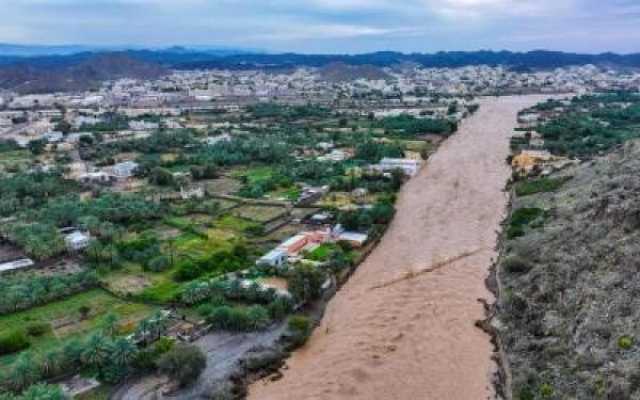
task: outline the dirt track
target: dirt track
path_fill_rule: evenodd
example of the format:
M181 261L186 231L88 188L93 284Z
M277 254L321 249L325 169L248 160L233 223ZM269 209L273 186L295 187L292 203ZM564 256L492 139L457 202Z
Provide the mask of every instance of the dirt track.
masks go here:
M493 300L484 283L492 261L497 233L508 200L503 188L511 172L505 162L517 111L544 99L538 96L484 99L477 114L462 123L459 132L442 145L423 170L403 188L397 204L398 213L382 242L331 302L320 327L316 329L309 343L289 360L283 379L273 383L258 382L251 387L250 400L356 399L405 400L480 400L492 396L490 377L496 367L491 360L492 348L489 337L473 325L485 315L479 299Z

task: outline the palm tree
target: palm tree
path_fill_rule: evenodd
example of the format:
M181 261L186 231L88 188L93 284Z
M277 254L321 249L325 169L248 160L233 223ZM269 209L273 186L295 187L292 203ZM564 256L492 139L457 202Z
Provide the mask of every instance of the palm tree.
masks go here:
M119 366L123 367L128 366L135 354L137 349L130 341L124 338L119 338L114 342L112 350L111 359Z
M117 315L113 313L108 313L105 317L102 323L103 329L104 334L110 337L114 337L118 329L119 323L119 319Z
M38 379L39 375L30 353L23 353L16 362L13 369L10 374L9 379L12 386L19 391L27 387Z
M23 393L20 399L25 400L62 400L67 398L64 394L59 386L56 385L38 384L30 387Z
M168 327L169 322L166 316L162 311L158 310L154 314L152 318L153 322L153 327L152 331L154 332L154 337L158 338L165 332Z
M43 377L50 377L55 376L60 366L61 355L57 350L52 350L47 352L41 357L40 362L40 369Z
M147 319L142 319L138 324L136 331L136 336L139 336L145 344L147 343L147 339L153 326L153 324Z
M99 366L103 365L109 354L109 342L105 338L105 337L98 333L94 333L89 339L86 344L84 352L82 354L82 359L86 364L99 367Z
M64 368L75 368L82 357L84 350L83 344L79 340L75 339L66 343L63 348L62 352L64 359Z

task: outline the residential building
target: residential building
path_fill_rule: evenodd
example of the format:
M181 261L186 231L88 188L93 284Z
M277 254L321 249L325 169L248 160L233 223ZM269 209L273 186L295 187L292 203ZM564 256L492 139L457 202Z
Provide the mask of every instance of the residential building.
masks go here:
M49 131L42 135L42 138L48 142L49 143L58 143L62 141L64 137L63 133L58 131Z
M71 233L67 234L64 239L66 247L70 251L79 251L84 249L88 247L90 243L91 237L88 232L83 232L76 230Z
M256 264L259 266L266 266L280 268L287 264L288 253L285 250L278 248L272 250L257 260Z
M389 158L383 158L378 165L374 166L374 168L380 171L385 172L390 172L394 170L402 170L406 175L411 177L416 175L420 169L422 165L422 161L420 160L409 159Z
M343 228L342 225L338 224L333 229L331 233L333 240L338 241L343 241L348 242L351 246L356 247L361 247L367 242L368 238L368 234L358 232L348 231Z
M126 179L132 177L139 166L139 164L133 161L126 161L124 162L118 163L113 166L112 169L115 176L120 179Z
M11 271L27 268L34 265L34 263L31 259L25 258L11 261L8 262L0 263L0 274Z

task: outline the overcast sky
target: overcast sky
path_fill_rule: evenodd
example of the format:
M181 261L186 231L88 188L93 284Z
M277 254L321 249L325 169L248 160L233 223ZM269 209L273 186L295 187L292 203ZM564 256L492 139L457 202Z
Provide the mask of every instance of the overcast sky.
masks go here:
M0 0L0 42L30 44L66 44L117 45L130 44L156 46L187 45L208 45L310 53L353 53L386 50L410 52L431 52L441 50L506 49L513 50L549 49L595 53L604 51L640 52L640 0Z

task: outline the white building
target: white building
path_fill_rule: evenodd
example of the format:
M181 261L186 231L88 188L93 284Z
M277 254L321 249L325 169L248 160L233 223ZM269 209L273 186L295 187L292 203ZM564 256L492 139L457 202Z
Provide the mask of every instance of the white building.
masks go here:
M81 174L76 178L82 183L85 184L99 183L100 184L107 184L112 183L116 179L114 176L102 171L92 172Z
M259 266L264 266L275 267L279 268L285 265L287 261L288 255L287 251L283 249L277 248L272 250L257 260L256 264Z
M400 169L407 175L412 177L417 174L421 167L422 163L423 162L419 160L407 159L383 158L378 165L374 167L374 168L383 172L390 172L394 170Z
M124 179L132 177L139 166L139 164L133 161L126 161L114 165L112 168L115 176L120 179Z
M152 130L160 128L158 123L143 121L144 120L136 121L135 120L129 122L129 128L132 130L137 131Z
M342 225L338 224L333 228L332 232L332 236L333 240L338 241L343 241L348 242L354 247L361 247L367 242L368 238L368 234L350 231L346 231Z
M79 251L84 249L89 246L91 238L90 234L87 232L75 231L66 235L64 239L65 240L65 244L68 250L73 251Z
M13 260L15 261L5 262L0 264L0 273L21 269L29 267L34 265L34 263L31 259L23 258L24 259Z
M225 133L221 135L208 137L205 139L207 144L211 146L215 145L222 142L230 142L232 138L231 137L230 135Z
M49 143L58 143L62 141L64 137L63 133L58 131L50 131L45 133L42 137Z

